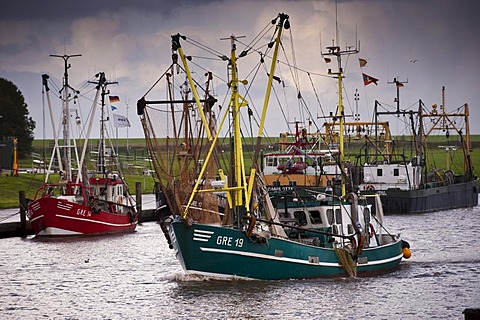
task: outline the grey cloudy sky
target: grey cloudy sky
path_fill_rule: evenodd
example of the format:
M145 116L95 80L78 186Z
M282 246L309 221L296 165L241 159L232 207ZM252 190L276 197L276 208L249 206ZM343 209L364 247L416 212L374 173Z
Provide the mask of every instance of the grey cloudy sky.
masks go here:
M70 73L71 84L78 85L89 79L98 71L104 71L110 79L117 80L120 84L109 89L121 98L117 111L124 115L129 102L130 137L142 137L143 133L135 111L135 104L171 62L170 35L179 32L228 54L228 44L218 40L231 34L246 36L251 39L273 18L280 12L289 13L299 68L324 75L328 68L320 54L320 38L323 47L328 46L335 35L335 1L216 1L184 0L180 1L156 0L131 1L125 0L91 1L19 0L3 2L0 12L0 76L14 82L22 92L28 105L30 114L37 123L36 138L43 138L41 80L41 74L48 73L60 83L63 71L63 61L49 57L50 54L83 54L80 58L72 59ZM340 45L354 45L356 35L361 41L360 54L345 61L347 79L345 83L346 103L352 109L354 89L358 88L360 95L360 110L364 120L370 120L375 99L393 104L396 87L387 83L395 77L408 82L401 92L402 107L413 105L420 99L428 106L434 103L441 104L441 87L446 86L447 106L451 110L465 103L470 105L472 131L480 134L480 128L474 124L480 123L480 93L478 81L480 74L480 21L478 17L480 6L477 1L457 0L404 0L400 1L357 0L353 1L338 1L338 23L340 31ZM325 77L315 77L314 82L324 111L334 111L336 104L336 86L334 81ZM379 79L378 85L362 86L361 70L356 61L359 56L369 61L362 71ZM269 135L288 130L283 120L267 122ZM47 137L52 137L48 120L44 129ZM293 109L288 115L290 122L298 117ZM303 83L304 91L313 91L309 83ZM318 104L311 95L307 103ZM119 135L127 136L123 129Z

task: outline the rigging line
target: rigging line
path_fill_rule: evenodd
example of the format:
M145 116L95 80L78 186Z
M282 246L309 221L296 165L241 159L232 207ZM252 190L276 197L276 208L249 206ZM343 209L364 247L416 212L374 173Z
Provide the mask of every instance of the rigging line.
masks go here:
M222 60L228 60L227 56L220 52L214 49L195 40L184 36L183 40L188 43L198 48L211 54L216 56Z
M237 42L238 42L245 46L246 49L243 50L242 53L245 53L245 56L255 52L260 53L262 53L261 49L268 46L268 43L265 44L257 48L254 48L254 45L258 44L259 41L264 38L266 34L270 34L271 30L273 27L268 28L268 24L263 30L258 33L252 41L248 44L245 43L238 39L237 38ZM270 42L273 41L274 37L275 36L272 36ZM272 33L276 35L276 32ZM254 40L256 42L253 44Z
M303 97L300 98L300 99L303 103L305 107L306 112L309 116L311 120L312 119L313 120L313 116L311 112L310 108L308 108L305 101ZM319 133L320 128L318 126L315 121L313 121L312 122Z
M294 47L293 36L292 30L290 28L290 35L291 49L292 53L291 51L293 62L293 68L295 72L293 73L295 76L296 81L298 84L298 90L300 93L300 83L298 71L297 67L297 63L295 51ZM284 50L283 43L282 45L282 50Z
M272 88L273 92L281 111L285 121L287 124L288 127L288 121L287 119L281 103L275 88L275 87L272 82ZM261 65L262 66L263 66L265 72L268 73L267 68L264 63L260 63L259 67L256 74L254 75L256 76ZM254 111L255 110L256 115L259 119L261 118L259 114L257 109L255 107ZM268 136L267 134L268 132L265 126L264 128L264 132L265 132L264 136ZM259 128L259 126L258 119L254 118L255 121ZM263 136L263 133L259 133L262 134Z
M206 72L210 72L212 71L210 71L204 67L203 67L192 60L193 61L189 61L190 63L190 64L194 65L202 70ZM212 73L212 75L216 77L216 78L221 80L223 83L227 83L227 80L224 79L217 74L213 72Z
M283 98L285 102L286 108L287 110L291 108L288 107L288 102L286 90L285 82L282 80L282 86ZM281 80L282 79L283 79L282 71L279 65L277 68ZM288 121L286 121L286 123L288 131L291 131ZM277 100L279 104L279 106L282 110L283 111L282 105L280 104L280 100L278 97ZM289 115L287 115L287 118L289 118ZM274 93L276 93L275 90Z
M350 97L345 86L345 82L342 82L343 92L344 90L344 96L346 101L349 108L350 113L353 114L355 113L354 110L353 106L350 100ZM344 105L344 110L345 108L345 103Z
M272 22L267 22L267 23L263 29L256 35L248 45L246 45L240 41L238 39L237 41L245 45L246 48L251 48L255 50L253 47L256 44L263 38L265 34L269 33L275 24L270 23ZM276 19L272 19L272 21L277 19L275 18ZM270 38L273 39L273 38L274 37Z
M194 58L203 59L203 60L220 61L225 61L222 59L216 58L212 58L203 56L189 55L188 57L193 59ZM189 61L191 61L190 59Z
M310 73L307 73L308 76L314 92L318 105L320 108L322 115L325 119L325 116L326 118L324 110L319 98L318 93L311 77Z
M147 91L142 97L142 98L146 97L146 95L150 93L153 89L166 74L173 68L174 64L173 62L165 71L155 82Z

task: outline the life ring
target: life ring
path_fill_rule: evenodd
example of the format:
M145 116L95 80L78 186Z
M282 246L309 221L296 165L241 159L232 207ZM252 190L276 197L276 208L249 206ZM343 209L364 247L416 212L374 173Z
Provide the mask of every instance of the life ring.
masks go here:
M375 187L372 185L367 185L365 188L365 190L375 190Z
M369 223L369 228L370 232L369 233L369 237L372 238L374 236L375 232L375 230L373 224Z

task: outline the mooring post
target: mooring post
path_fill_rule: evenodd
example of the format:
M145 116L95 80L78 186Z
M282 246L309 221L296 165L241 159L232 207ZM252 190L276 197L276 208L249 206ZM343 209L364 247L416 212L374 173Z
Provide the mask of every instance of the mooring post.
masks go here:
M20 217L20 233L22 237L26 237L27 233L26 226L26 206L25 191L19 191L19 197Z
M160 198L161 189L160 184L157 180L154 185L155 198L156 204L156 210L159 206Z
M136 182L135 185L136 195L136 199L138 218L138 223L141 223L142 221L142 193L141 182Z

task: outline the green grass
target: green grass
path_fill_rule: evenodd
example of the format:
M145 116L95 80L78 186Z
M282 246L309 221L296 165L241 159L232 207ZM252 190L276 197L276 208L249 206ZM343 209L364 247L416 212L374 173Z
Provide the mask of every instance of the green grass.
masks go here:
M143 169L150 169L148 162L144 160L147 156L145 141L143 138L128 139L129 153L130 157L123 157L123 163L128 163L128 169L124 171L125 178L132 194L135 194L135 183L140 182L142 186L142 193L153 193L155 180L154 182L153 176L142 176ZM0 208L18 207L19 190L26 191L26 198L33 198L35 192L43 183L44 178L43 174L27 174L23 173L16 177L7 176L5 172L0 177ZM433 166L441 168L445 168L446 162L446 157L445 150L437 147L431 147L428 153L429 167ZM473 145L472 157L473 165L477 175L480 175L480 149L478 149L480 141L480 135L475 135L470 137ZM461 173L463 170L463 154L460 148L454 151L450 151L450 164L455 173ZM42 153L44 144L47 149L46 153L48 158L51 153L51 149L50 145L53 144L53 140L33 140L34 151L38 154ZM120 158L126 154L127 139L119 139L118 142ZM32 158L20 159L20 168L32 168ZM439 136L434 143L442 145L459 145L459 143L453 143ZM251 161L251 151L246 150L245 159L248 168ZM263 141L268 144L267 140L273 141L279 140L275 138L270 138ZM246 145L253 145L251 138L249 141L245 141ZM58 180L58 175L53 174L50 178ZM354 149L359 148L361 145L354 145Z
M25 191L26 198L33 199L37 189L43 185L44 179L44 174L20 173L17 177L11 176L7 176L4 172L0 177L0 188L1 192L0 201L0 209L19 207L19 191ZM131 194L135 194L135 188L136 182L140 182L142 187L142 194L153 193L155 181L152 176L134 175L128 175L124 178L129 186ZM50 176L52 182L58 182L58 175L54 174Z
M11 208L19 206L19 191L25 191L27 198L33 198L37 189L43 185L43 175L21 174L17 177L10 176L6 176L5 173L0 177L0 188L1 192L0 201L0 208Z

